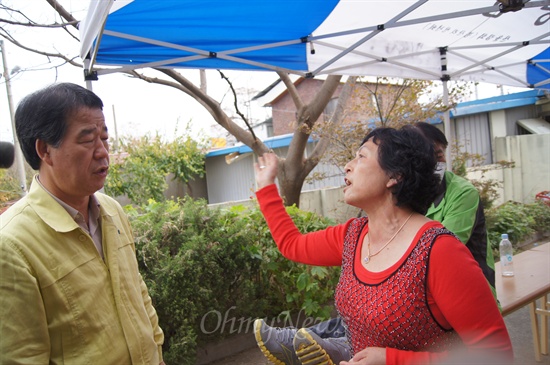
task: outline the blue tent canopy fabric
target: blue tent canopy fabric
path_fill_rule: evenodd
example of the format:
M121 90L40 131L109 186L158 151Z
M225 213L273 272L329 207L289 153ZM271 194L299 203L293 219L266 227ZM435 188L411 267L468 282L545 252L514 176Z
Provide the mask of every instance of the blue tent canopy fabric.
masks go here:
M88 59L88 72L107 73L148 67L259 70L283 71L303 76L329 74L382 76L436 80L456 79L535 88L550 88L550 0L527 1L516 11L510 11L496 0L465 1L461 0L263 0L167 0L159 1L137 0L91 0L88 12L81 25L81 56Z
M528 84L533 85L542 84L546 80L550 79L550 48L547 48L542 52L534 57L530 60L528 60L526 74ZM541 85L542 88L550 88L550 82L545 84ZM549 10L548 16L550 19L550 8Z
M298 39L304 35L311 34L332 11L337 1L321 1L319 5L312 8L310 3L302 2L282 1L178 1L165 0L161 1L134 1L109 15L106 29L147 39L157 40L170 44L184 47L175 48L118 37L107 32L101 39L101 51L96 59L99 64L130 65L193 57L197 54L207 56L194 61L188 60L173 63L167 66L198 68L243 69L261 69L257 66L242 64L216 57L212 57L212 53L219 54L237 49L244 49L263 44L270 44L289 39ZM278 47L239 52L238 56L259 63L270 63L281 68L307 70L306 47L305 43L295 43ZM119 51L124 49L131 49L129 53Z

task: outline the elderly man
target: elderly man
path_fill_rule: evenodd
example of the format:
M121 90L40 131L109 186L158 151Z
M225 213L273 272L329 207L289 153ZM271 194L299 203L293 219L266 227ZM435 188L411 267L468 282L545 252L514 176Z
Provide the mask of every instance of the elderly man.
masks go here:
M145 284L139 273L130 225L120 205L113 199L97 192L103 187L109 168L108 134L102 109L104 103L92 92L72 83L62 83L49 86L26 97L19 105L15 114L16 130L26 160L38 173L33 180L28 194L0 216L0 364L163 364L161 347L164 337Z

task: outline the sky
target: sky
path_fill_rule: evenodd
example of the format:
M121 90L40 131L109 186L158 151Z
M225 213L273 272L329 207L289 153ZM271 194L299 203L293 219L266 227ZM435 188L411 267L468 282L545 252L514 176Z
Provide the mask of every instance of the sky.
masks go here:
M93 90L104 102L104 113L111 137L116 130L118 136L137 136L157 133L167 139L172 139L177 130L179 135L183 134L185 127L189 122L194 137L202 136L219 137L220 131L212 128L215 123L209 113L193 99L182 92L165 86L151 84L119 74L101 75L99 80L92 83ZM15 71L10 80L13 104L14 108L24 96L54 82L72 82L85 86L82 70L69 64L55 69L52 65L59 65L60 61L24 51L4 39L6 63L8 67L8 72ZM59 51L71 56L77 56L79 52L79 44L64 31L59 29L47 30L40 28L16 28L3 25L21 42L30 47L53 51ZM278 78L275 72L244 71L224 71L236 87L246 89L252 95L264 89ZM36 22L51 23L55 20L55 12L45 0L0 0L0 4L17 8ZM5 77L0 79L0 140L14 142L6 88ZM228 93L229 87L215 70L208 70L207 74L209 94L217 100L230 107L233 102L232 96ZM60 0L61 4L78 19L83 19L90 0ZM483 85L478 88L478 98L484 98L517 91L520 89L506 87L500 88L496 85ZM262 121L270 117L270 109L252 103L249 114L252 119ZM191 81L198 81L199 70L184 70L183 72ZM7 18L6 13L0 9L0 18Z

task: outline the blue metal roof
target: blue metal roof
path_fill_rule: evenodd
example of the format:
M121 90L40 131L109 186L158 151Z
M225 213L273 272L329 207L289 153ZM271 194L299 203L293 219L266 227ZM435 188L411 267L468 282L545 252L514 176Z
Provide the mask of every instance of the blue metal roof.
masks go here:
M241 143L234 146L222 148L210 151L206 155L206 157L212 157L216 156L225 155L235 152L239 152L241 154L253 152L251 148ZM289 146L290 142L292 138L293 134L286 134L283 135L271 137L263 141L266 146L272 149L275 148L285 147ZM313 139L310 137L308 141L309 143L313 142Z
M462 103L458 103L456 107L451 110L451 118L454 118L472 114L485 113L497 110L501 110L535 104L539 97L544 96L544 91L539 89L535 89L528 91L482 99Z

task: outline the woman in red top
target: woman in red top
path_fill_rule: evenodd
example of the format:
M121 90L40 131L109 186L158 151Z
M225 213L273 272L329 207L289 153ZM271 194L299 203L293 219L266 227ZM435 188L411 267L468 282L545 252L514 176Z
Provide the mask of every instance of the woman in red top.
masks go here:
M435 196L439 182L434 172L436 163L432 146L412 127L407 126L400 129L380 128L374 130L366 136L354 159L346 165L344 196L346 203L362 209L368 217L351 219L346 223L308 234L301 234L287 214L274 182L277 175L278 157L271 153L261 156L256 166L257 198L273 237L281 253L290 260L312 265L342 266L341 276L335 294L336 307L345 324L347 336L354 354L351 360L340 364L413 364L444 363L448 361L464 360L502 364L513 360L512 348L508 333L496 302L479 266L465 246L438 222L427 219L424 214Z

